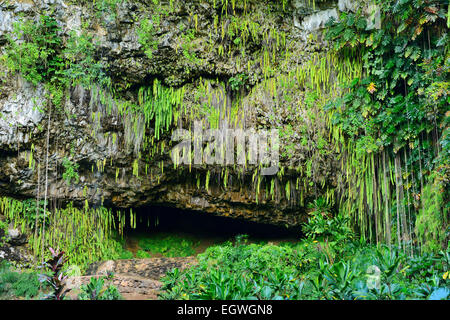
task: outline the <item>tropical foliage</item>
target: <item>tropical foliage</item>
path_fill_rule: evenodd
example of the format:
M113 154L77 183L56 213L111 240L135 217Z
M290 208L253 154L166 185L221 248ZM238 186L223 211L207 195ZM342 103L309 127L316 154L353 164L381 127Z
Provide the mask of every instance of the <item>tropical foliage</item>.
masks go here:
M345 136L346 171L349 176L346 199L342 205L347 214L351 216L363 235L374 241L388 243L396 241L399 246L407 247L418 238L425 251L447 245L448 211L448 183L449 163L448 142L448 106L450 101L448 75L450 64L447 18L448 3L444 1L377 1L381 12L380 26L368 27L367 15L362 10L341 14L339 20L330 22L326 37L339 55L355 56L363 62L362 75L353 79L347 85L347 93L328 104L328 109L333 115L333 125L338 127ZM432 225L436 229L432 232L426 232Z
M316 241L311 239L306 239L295 245L271 245L238 243L234 245L230 243L209 248L206 252L198 256L199 265L183 271L175 269L168 273L163 280L164 286L160 299L211 299L224 300L237 299L241 300L264 299L287 300L291 299L368 300L388 300L421 299L439 300L450 298L448 252L411 257L394 247L368 245L363 242L348 241L340 244Z

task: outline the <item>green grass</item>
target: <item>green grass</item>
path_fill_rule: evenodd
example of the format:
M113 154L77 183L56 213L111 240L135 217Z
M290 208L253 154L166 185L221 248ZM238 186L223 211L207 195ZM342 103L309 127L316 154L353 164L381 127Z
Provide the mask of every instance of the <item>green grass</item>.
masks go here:
M166 257L185 257L195 255L195 248L199 245L199 241L197 241L190 239L174 235L169 235L160 234L145 238L140 238L138 244L142 251L152 254L160 254ZM141 255L144 253L140 253Z
M22 272L14 271L10 265L3 261L0 265L0 299L5 299L24 298L28 299L33 298L38 296L40 284L38 278L38 273L34 272Z
M133 259L134 257L134 255L131 251L124 249L120 252L119 259Z

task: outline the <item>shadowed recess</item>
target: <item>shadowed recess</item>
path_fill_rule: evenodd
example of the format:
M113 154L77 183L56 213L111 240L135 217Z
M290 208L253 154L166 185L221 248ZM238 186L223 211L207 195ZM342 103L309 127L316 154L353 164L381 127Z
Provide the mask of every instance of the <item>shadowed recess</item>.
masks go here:
M290 238L297 239L301 233L300 228L289 228L259 223L238 219L216 216L206 213L188 210L183 210L169 207L151 206L140 208L136 210L136 228L130 228L129 225L124 229L125 234L144 233L159 233L190 234L199 237L203 236L208 237L232 238L237 235L241 234L245 234L249 235L250 239L254 238L262 240L281 240Z

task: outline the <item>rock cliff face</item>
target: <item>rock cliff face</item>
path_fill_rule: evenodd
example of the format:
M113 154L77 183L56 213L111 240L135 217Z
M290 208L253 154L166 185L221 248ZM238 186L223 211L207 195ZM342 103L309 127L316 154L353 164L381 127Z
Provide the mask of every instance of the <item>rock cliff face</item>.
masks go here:
M32 85L2 65L0 78L0 194L21 198L36 198L39 186L40 198L44 198L47 157L48 153L48 198L65 202L100 204L122 208L156 205L171 206L279 225L297 225L303 220L307 202L319 195L327 195L336 187L339 175L336 156L329 140L327 120L315 102L318 98L306 94L306 87L300 80L294 85L288 85L295 76L302 78L301 67L310 63L318 53L327 51L320 29L330 17L336 17L340 10L353 9L350 1L317 1L314 7L307 1L288 1L283 9L282 1L237 1L236 8L205 0L161 1L156 5L150 0L120 1L114 5L95 6L88 2L53 0L37 1L0 1L0 44L5 48L14 23L21 17L37 20L43 13L57 19L63 44L74 34L89 33L95 40L95 60L103 65L115 88L114 99L102 97L95 86L74 85L65 90L62 105L52 111L48 106L49 94L45 84ZM278 129L280 133L280 169L275 176L261 176L256 165L238 166L204 165L174 166L169 154L171 130L178 127L190 128L194 119L203 120L206 128L230 126L246 129ZM143 136L154 137L156 129L153 118L146 127L141 124L145 119L137 112L132 117L120 111L120 103L139 103L140 88L154 85L155 79L165 88L183 90L178 117L174 117L169 130L164 130L146 150ZM149 56L142 39L143 20L153 22L152 36L155 41ZM64 178L64 157L77 167L78 180L68 183ZM327 91L327 84L322 84L323 92ZM97 0L103 4L116 2ZM327 68L333 72L331 63Z

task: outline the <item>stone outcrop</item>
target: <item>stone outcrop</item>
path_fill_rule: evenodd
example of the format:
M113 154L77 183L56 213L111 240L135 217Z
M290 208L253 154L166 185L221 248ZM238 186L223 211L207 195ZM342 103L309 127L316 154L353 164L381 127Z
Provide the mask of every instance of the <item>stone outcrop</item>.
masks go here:
M0 227L0 261L6 260L8 261L12 261L18 265L25 265L33 260L31 255L28 253L25 245L27 241L26 235L22 233L18 228L14 228L11 223L5 230ZM4 217L0 215L0 222L5 221Z
M135 101L138 88L158 79L166 86L185 87L184 107L188 110L196 105L195 97L200 91L198 83L202 79L231 105L237 94L228 84L229 79L245 71L248 77L247 88L241 89L243 121L244 128L290 127L294 131L286 138L291 144L291 158L282 155L281 166L286 169L273 180L265 178L259 187L255 182L255 165L240 171L231 166L227 170L227 183L224 183L224 167L211 167L199 166L175 168L170 158L168 149L148 160L138 157L135 147L128 142L126 120L116 112L108 113L92 91L77 85L66 91L62 106L50 116L45 107L48 93L43 85L32 86L17 75L8 73L4 67L0 74L0 194L22 198L36 198L39 175L42 195L45 172L46 140L49 133L49 151L48 193L50 199L81 204L86 200L92 204L126 208L154 205L178 207L260 222L282 225L297 225L303 220L306 203L337 184L337 162L331 146L324 146L326 151L316 155L306 152L300 141L306 135L298 130L300 126L308 128L308 145L316 145L318 141L306 115L300 108L304 99L302 91L289 93L289 100L280 100L267 88L257 86L266 77L261 64L262 46L271 46L271 43L249 43L244 47L247 53L237 65L236 54L218 55L216 49L220 45L230 52L237 49L229 44L237 39L222 40L220 31L210 33L214 19L221 11L213 8L211 1L177 1L172 12L162 17L155 35L158 44L150 60L145 54L138 36L138 30L141 20L152 18L152 1L123 1L112 11L93 12L92 6L58 0L38 1L0 1L0 45L5 45L7 35L11 33L13 21L18 21L20 14L32 20L51 9L61 28L61 37L66 41L71 31L80 33L83 28L96 37L96 58L107 67L107 72L117 87L122 88L119 99ZM305 7L298 1L284 11L268 0L252 5L252 14L263 30L284 34L291 49L290 57L283 57L283 51L275 53L283 63L276 67L286 72L308 60L311 54L326 48L321 38L308 37L309 33L323 27L325 18L337 15L339 9L348 10L348 1L331 1L314 9ZM62 177L63 170L62 161L66 157L78 165L79 181L68 184ZM313 174L301 178L300 185L315 185L302 191L298 184L298 165L291 166L293 161L304 166L309 159ZM195 39L187 41L184 29L197 29ZM218 97L213 101L219 109L224 100ZM188 59L189 54L201 59L201 63ZM160 140L169 143L170 135L166 134ZM213 79L220 79L225 85L221 87ZM133 170L136 162L139 168L139 175ZM184 118L179 120L179 125L190 121ZM265 14L268 7L273 8L270 15ZM249 62L253 63L250 69L245 69ZM275 190L269 194L272 183ZM214 51L207 46L212 42ZM288 118L295 113L296 119ZM40 162L41 172L36 169ZM293 106L300 109L292 112Z

